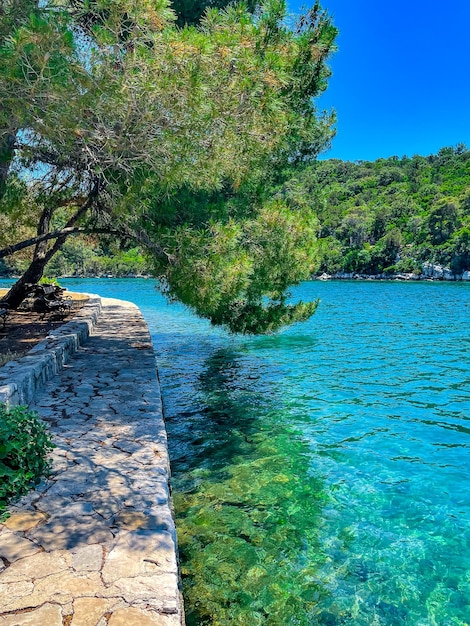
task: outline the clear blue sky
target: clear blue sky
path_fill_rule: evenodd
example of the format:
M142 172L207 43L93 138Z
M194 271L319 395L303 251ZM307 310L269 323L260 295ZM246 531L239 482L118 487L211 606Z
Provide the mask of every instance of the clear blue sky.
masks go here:
M351 160L372 160L381 157L436 153L441 147L464 142L470 148L470 0L448 0L441 2L434 0L322 0L322 6L328 10L340 32L337 42L338 50L330 62L333 71L328 90L317 102L318 108L334 108L338 114L337 133L331 150L323 156ZM297 12L309 3L299 0L288 0L290 10Z

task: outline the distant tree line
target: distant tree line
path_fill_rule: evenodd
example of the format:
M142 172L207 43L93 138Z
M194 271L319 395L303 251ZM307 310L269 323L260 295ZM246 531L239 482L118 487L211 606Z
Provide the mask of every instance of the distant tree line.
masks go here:
M444 147L436 155L380 159L373 161L347 162L335 159L316 162L293 172L291 177L277 192L291 205L310 204L318 216L317 273L353 272L367 274L377 274L387 272L420 272L423 262L442 264L457 274L470 269L470 151L462 144L455 147Z
M424 261L444 265L457 274L470 269L470 151L463 145L441 148L436 155L381 159L371 162L363 161L349 162L333 159L292 167L285 183L273 191L293 208L308 207L317 214L317 255L316 273L354 272L364 274L407 272L419 273ZM76 275L81 276L106 275L123 276L148 273L152 268L143 248L111 237L89 237L68 240L46 268L46 276ZM18 255L5 260L0 267L2 275L22 274L28 261ZM6 216L0 217L4 231L8 226Z
M51 260L45 268L44 274L45 278L107 276L121 277L147 275L152 272L152 266L143 249L128 242L99 239L95 237L88 236L71 238L65 243L62 249ZM0 261L0 276L8 277L21 275L26 269L30 260L24 255L17 255Z

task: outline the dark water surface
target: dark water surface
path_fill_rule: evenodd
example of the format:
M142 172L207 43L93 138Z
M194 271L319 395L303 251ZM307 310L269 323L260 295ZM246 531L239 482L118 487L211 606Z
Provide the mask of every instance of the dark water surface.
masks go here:
M168 430L188 625L371 625L464 626L470 619L470 284L440 283L305 283L295 293L305 299L322 298L315 317L276 336L255 338L230 337L176 305L167 305L155 291L153 280L63 280L69 288L134 301L142 310L150 326L157 355Z

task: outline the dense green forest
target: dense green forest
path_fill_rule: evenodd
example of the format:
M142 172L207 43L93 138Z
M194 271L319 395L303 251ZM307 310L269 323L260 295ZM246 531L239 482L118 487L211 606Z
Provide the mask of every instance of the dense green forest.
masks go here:
M436 155L381 159L371 162L346 162L334 159L319 161L304 167L296 166L287 182L276 192L293 206L307 204L314 208L318 218L317 265L316 274L356 273L371 274L412 272L419 275L425 262L439 264L449 268L457 275L470 269L470 151L463 145L441 149ZM106 275L123 276L149 273L150 266L141 250L116 240L89 237L70 239L47 267L47 276L82 275ZM21 272L26 261L12 260L1 268L4 274Z
M439 264L449 268L457 275L470 268L470 151L463 145L442 148L436 155L381 159L371 162L346 162L339 160L319 161L295 173L279 192L293 204L309 202L314 205L319 222L317 274L355 273L362 274L403 273L421 273L423 262Z

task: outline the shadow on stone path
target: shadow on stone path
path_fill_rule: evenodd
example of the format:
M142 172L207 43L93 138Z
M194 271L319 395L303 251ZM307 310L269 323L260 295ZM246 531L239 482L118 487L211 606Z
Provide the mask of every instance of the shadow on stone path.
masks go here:
M14 508L11 517L0 529L0 626L30 625L39 626L176 626L182 623L182 610L178 585L175 532L169 493L169 464L154 354L147 326L134 304L102 298L102 315L91 337L69 362L59 376L37 395L33 406L49 424L57 447L53 453L53 474Z

